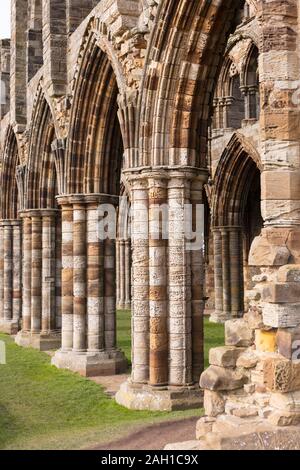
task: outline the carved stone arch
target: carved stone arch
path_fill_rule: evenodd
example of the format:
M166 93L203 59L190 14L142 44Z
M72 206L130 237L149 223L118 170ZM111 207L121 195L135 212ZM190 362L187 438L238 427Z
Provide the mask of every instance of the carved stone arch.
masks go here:
M228 225L238 225L242 222L239 218L241 213L242 205L247 197L247 190L246 185L250 189L252 173L257 169L261 172L263 169L259 154L246 138L239 133L235 133L226 147L221 157L214 178L213 205L213 227L222 227Z
M116 77L120 93L124 93L126 88L126 78L121 64L116 55L113 43L113 39L105 23L99 18L91 17L89 21L82 39L77 59L74 73L71 85L72 94L71 99L73 98L75 92L80 71L83 66L83 63L87 55L97 43L98 46L108 57Z
M25 178L25 207L28 209L51 208L55 207L55 196L57 195L55 162L51 147L52 143L56 137L55 125L52 113L42 87L39 87L34 106L29 138L29 152Z
M41 77L38 83L35 94L31 111L29 134L29 136L32 132L32 127L34 126L34 122L37 111L40 105L41 97L42 95L42 98L50 109L51 114L55 131L57 138L64 138L62 127L58 114L57 103L55 100L50 97L47 89L44 84L44 79L45 78Z
M224 59L224 60L216 88L216 95L214 96L220 97L224 97L231 96L231 86L230 74L231 76L230 70L233 64L234 65L235 65L231 57L227 54Z
M256 22L255 26L250 29L240 31L237 35L237 33L231 36L228 40L228 42L226 48L225 55L231 54L230 53L230 51L240 42L244 40L249 40L253 44L259 49L260 47L262 32L259 24L257 20L256 19L252 20ZM249 44L249 47L251 47L251 44Z
M238 0L214 3L206 1L190 1L182 0L181 2L173 1L161 3L154 32L149 43L140 104L140 121L139 128L141 145L139 162L132 162L132 166L157 165L179 165L206 166L207 129L216 79L228 36L234 26L235 13L242 3Z
M241 70L241 79L242 85L246 86L248 85L252 85L252 83L247 83L247 77L249 69L249 66L254 55L258 57L259 55L259 49L257 45L257 44L252 41L251 42L248 48L243 60Z
M86 38L79 56L78 69L74 86L66 161L66 167L67 189L69 193L104 193L117 194L120 177L120 156L123 152L123 144L118 115L118 99L120 87L124 90L124 82L119 65L116 74L116 59L111 60L111 51L107 48L102 49L102 44L93 29L94 22L91 20Z
M16 170L19 163L19 158L18 141L12 127L10 125L6 132L6 134L3 155L1 165L1 177L0 181L1 187L1 219L17 219L18 211L18 191L16 179Z

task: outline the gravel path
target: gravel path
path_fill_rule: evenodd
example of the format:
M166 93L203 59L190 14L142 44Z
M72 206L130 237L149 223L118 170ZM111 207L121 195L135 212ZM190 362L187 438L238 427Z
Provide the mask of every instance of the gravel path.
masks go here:
M199 418L190 418L185 420L160 423L155 425L148 426L137 431L121 439L95 447L91 450L163 450L166 445L170 443L188 441L195 438L196 423Z

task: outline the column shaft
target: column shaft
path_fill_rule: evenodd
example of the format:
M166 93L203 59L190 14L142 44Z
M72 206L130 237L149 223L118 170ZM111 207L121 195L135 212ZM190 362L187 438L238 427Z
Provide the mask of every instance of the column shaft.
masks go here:
M42 296L42 218L38 216L34 216L32 219L32 247L31 270L31 329L32 333L40 333L41 329Z
M121 308L120 295L120 241L118 238L116 241L116 298L117 308L119 309Z
M149 228L150 232L149 245L149 291L150 313L150 372L149 383L154 386L166 386L168 383L168 325L167 302L167 256L166 252L167 244L167 240L163 239L163 234L165 220L164 207L167 201L167 184L166 180L158 178L149 180Z
M132 261L133 300L132 305L132 360L133 364L132 375L132 381L135 383L147 383L149 379L149 280L149 251L148 228L148 183L146 179L138 179L133 181L132 194L132 211L133 215L132 226L132 244L133 248Z
M55 296L56 302L55 309L56 313L55 324L55 329L61 330L62 324L62 224L61 213L59 210L56 217L56 231L55 256L56 260L55 269Z
M73 349L78 352L85 351L87 347L86 340L86 214L84 205L74 205L73 214L74 237L73 240L73 258L74 268L73 272L74 280L74 314Z
M115 240L106 239L104 242L104 308L105 330L105 348L109 350L116 348L116 294L115 290L116 288L115 265Z
M120 306L123 310L125 307L125 257L125 241L120 239L119 244L119 257L120 275L119 279L120 299Z
M215 277L214 275L215 283L215 316L218 317L223 315L223 281L222 258L222 237L220 229L214 229L213 235L214 247L214 271Z
M230 276L229 243L229 234L226 228L221 230L222 238L222 267L223 289L223 312L225 317L229 317L231 310L231 297Z
M4 321L4 227L0 225L0 321Z
M43 242L42 259L43 257L42 266L42 329L43 333L48 333L56 328L56 323L55 319L56 313L55 285L56 275L55 269L56 269L55 235L56 230L55 223L55 216L43 216Z
M19 322L21 317L22 303L22 287L21 283L22 263L22 248L21 225L21 221L17 221L19 222L13 226L13 320L17 323Z
M87 223L87 305L88 327L88 350L92 352L104 350L104 306L103 283L103 241L98 240L97 231L97 207L92 206L88 208Z
M230 229L229 233L230 253L230 275L231 297L231 316L234 318L239 316L243 312L243 308L241 304L241 291L243 288L240 282L241 278L241 274L240 272L242 268L241 257L241 235L239 227L234 227Z
M125 308L130 310L131 306L131 245L130 240L126 240L125 243Z
M73 210L72 206L64 205L62 207L62 351L69 351L73 349Z
M13 227L10 225L6 225L4 228L4 244L3 242L4 250L4 321L12 321L13 314L12 303L12 298L13 266L13 256L12 252L13 248Z
M22 273L23 283L23 298L22 309L23 327L23 331L31 332L31 274L32 264L31 260L32 256L32 233L31 220L28 216L23 219L23 269Z
M204 307L204 288L205 280L204 257L204 247L198 247L195 239L195 249L192 250L190 254L191 258L191 273L192 277L191 281L192 287L192 301L191 305L192 311L192 358L193 374L192 378L194 383L199 383L201 373L203 372L204 366L204 327L203 323ZM201 209L202 200L203 182L196 180L190 184L192 184L191 192L192 216L193 229L197 231L198 236L200 236L200 230L203 230L203 238L204 236L204 209L201 213L201 220L198 220L197 214ZM197 225L201 223L201 227Z
M193 383L192 374L192 328L191 285L191 253L186 248L184 214L184 204L190 201L190 190L189 183L186 179L184 174L180 174L170 179L168 191L169 213L169 265L168 269L169 279L169 380L169 385L181 386Z

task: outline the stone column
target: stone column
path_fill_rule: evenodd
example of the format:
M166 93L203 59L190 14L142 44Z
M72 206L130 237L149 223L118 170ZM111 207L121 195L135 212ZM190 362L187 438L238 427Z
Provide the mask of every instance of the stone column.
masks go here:
M190 240L185 236L185 203L192 207L193 223L195 224L195 206L201 202L203 185L208 175L200 170L186 169L172 170L167 167L153 170L126 171L125 175L130 183L133 218L132 225L132 294L133 369L131 379L122 385L116 397L118 403L131 409L168 410L201 406L202 396L198 384L203 362L203 266L204 262L202 245L193 253Z
M56 239L56 219L58 211L53 209L38 209L34 210L25 210L21 214L23 221L23 249L24 253L23 260L23 322L22 329L18 334L16 338L16 343L21 346L28 347L32 347L39 350L45 351L59 348L61 343L60 322L57 322L56 315L56 289L55 285L57 273L56 270L56 244L61 242Z
M214 230L214 258L215 280L215 295L216 307L215 312L210 316L210 321L214 323L223 323L228 319L242 317L244 312L243 259L242 232L241 227L235 226L228 226L226 227L216 227Z
M116 323L115 240L109 239L103 240L99 235L98 229L99 219L98 205L102 204L109 205L113 208L117 205L118 198L109 195L99 194L81 195L59 196L58 201L62 208L62 263L63 267L62 282L62 348L53 356L52 364L59 368L69 369L79 373L84 376L113 375L126 371L127 362L123 354L116 346Z
M86 284L86 266L87 262L86 251L86 216L85 205L80 203L73 206L73 319L74 323L73 336L73 350L78 353L86 351Z
M131 308L131 241L129 240L125 240L125 310L130 310Z
M0 225L0 323L2 324L4 320L4 229L5 228Z
M168 384L168 321L167 298L167 240L164 239L163 232L163 222L159 219L164 217L163 211L166 204L168 195L167 188L167 180L158 174L156 178L155 177L148 179L149 223L149 303L150 307L149 324L149 330L150 338L149 345L150 349L149 360L149 384L154 387L162 387ZM176 350L170 356L170 361L177 363ZM170 290L169 294L171 303L172 292ZM161 215L159 214L161 205L162 209ZM172 363L169 370L172 371Z
M121 239L117 238L116 243L116 299L117 309L122 309L120 298L120 240Z
M21 250L21 220L6 220L0 222L0 283L0 300L1 304L0 317L0 331L7 334L16 335L20 327L21 317L21 264L22 253Z
M205 259L204 246L205 240L204 238L205 228L203 225L203 249L191 250L191 279L192 293L191 310L192 322L191 326L192 330L192 379L193 383L197 383L201 374L204 369L204 331L203 316L205 308L204 290L205 282ZM197 209L203 202L203 181L196 179L191 183L191 201L193 213L198 210ZM204 206L202 206L201 214L205 224L205 217Z
M191 257L191 252L187 250L185 234L183 204L188 203L192 203L190 193L190 182L187 175L179 172L178 174L169 173L168 192L169 216L169 241L166 252L169 260L168 267L168 283L169 301L167 306L169 314L169 384L176 387L187 386L193 386L192 371L192 314ZM199 356L203 357L203 351L201 351Z
M117 303L118 309L123 310L130 310L131 306L131 253L130 240L117 239L116 248L117 272Z
M23 321L22 328L23 332L31 332L31 262L32 252L31 229L31 219L24 217L23 220L23 255L22 278L22 296L23 302L22 315Z
M119 271L118 286L119 291L118 308L122 310L123 309L125 308L125 241L119 238L118 243L119 267Z
M72 207L68 206L67 202L61 204L62 216L62 351L72 351L73 345L73 212Z
M56 299L56 292L55 288L56 282L56 264L57 260L56 255L56 222L54 214L50 214L42 218L42 296L42 320L41 331L46 335L51 331L53 331L58 328L56 321L56 310L57 306Z
M242 231L240 227L229 227L229 240L230 262L230 279L231 301L231 318L237 318L243 316L244 312L244 297L243 274L243 264Z
M214 268L215 290L215 312L211 316L210 320L215 323L224 322L223 313L223 282L222 259L222 237L221 232L219 228L213 229L214 251Z
M230 277L230 262L229 255L230 257L229 244L229 233L226 227L222 227L221 231L222 239L222 267L223 289L223 314L226 319L230 319L231 304L231 300Z
M133 284L132 323L132 362L134 366L132 370L132 382L135 384L147 384L149 379L149 362L150 358L149 333L150 309L149 298L149 240L148 227L147 223L149 206L148 195L148 182L146 178L138 177L132 181L132 187L131 196L133 217L132 224L132 280Z

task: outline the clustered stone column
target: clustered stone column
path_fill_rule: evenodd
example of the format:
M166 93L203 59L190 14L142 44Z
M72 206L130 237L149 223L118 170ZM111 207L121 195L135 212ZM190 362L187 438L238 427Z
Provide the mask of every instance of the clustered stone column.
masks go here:
M19 330L21 322L21 307L22 303L21 286L21 274L22 270L21 261L22 257L21 244L21 233L22 229L20 220L4 220L0 222L0 331L7 334L15 335Z
M117 308L121 310L131 310L131 241L128 239L126 240L118 238L116 242L116 252L117 274Z
M231 318L235 318L243 316L244 310L244 291L243 268L243 240L241 227L217 227L213 229L214 241L215 298L215 310L210 319L214 323L222 323Z
M93 194L89 195L81 195L59 196L58 201L62 211L62 347L55 355L51 363L57 367L69 369L79 373L84 376L113 375L125 371L127 367L127 362L122 352L117 348L116 339L116 308L115 275L116 264L115 259L115 240L108 238L104 240L99 236L98 225L100 221L98 208L100 204L116 206L118 198L107 195Z
M22 329L16 337L16 343L21 346L34 348L45 351L60 348L61 338L60 330L61 324L59 303L60 299L60 286L59 273L60 269L59 250L56 246L60 244L59 235L59 211L52 209L37 209L35 210L25 210L20 214L23 221L23 268L22 272L23 282L23 320Z
M133 350L132 355L133 366L131 379L122 386L116 397L118 403L132 409L167 410L199 406L203 402L198 383L203 368L203 318L204 302L203 285L204 281L203 264L203 251L200 246L196 251L190 251L185 234L184 204L190 204L195 214L196 204L201 204L203 184L207 176L198 170L186 169L175 171L166 168L147 172L125 173L131 185L131 199L133 212L132 231L132 280L133 284L132 317Z

